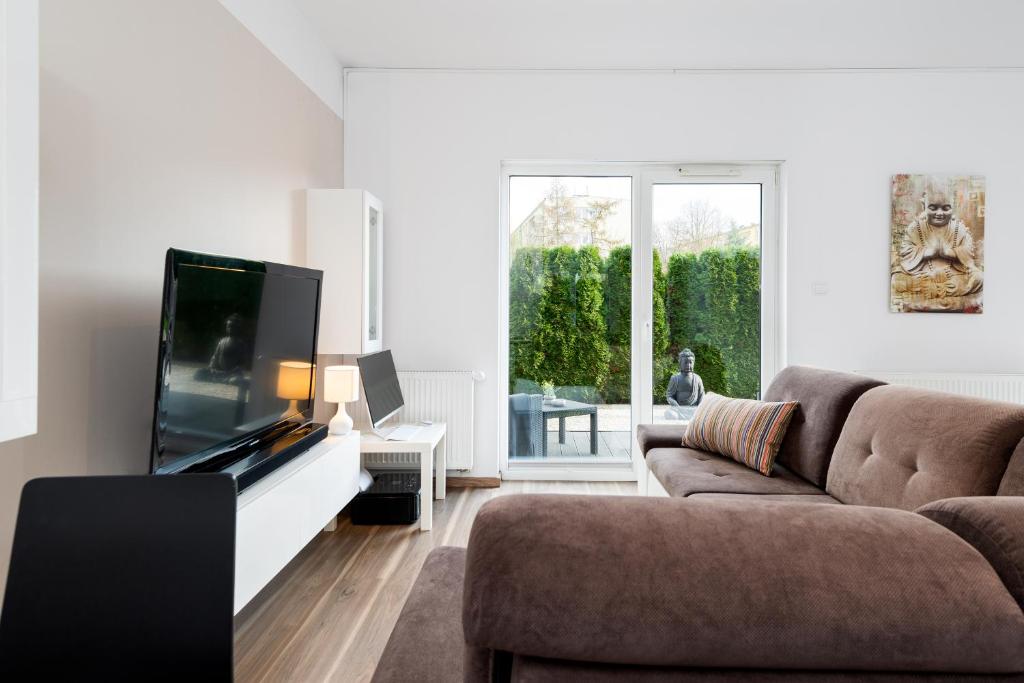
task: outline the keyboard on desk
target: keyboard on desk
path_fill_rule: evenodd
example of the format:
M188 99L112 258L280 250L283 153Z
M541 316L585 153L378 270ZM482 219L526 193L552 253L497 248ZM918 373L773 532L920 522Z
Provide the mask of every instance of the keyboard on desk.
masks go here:
M387 435L386 440L391 441L409 441L413 440L418 436L422 429L420 425L406 424L402 424L395 428Z

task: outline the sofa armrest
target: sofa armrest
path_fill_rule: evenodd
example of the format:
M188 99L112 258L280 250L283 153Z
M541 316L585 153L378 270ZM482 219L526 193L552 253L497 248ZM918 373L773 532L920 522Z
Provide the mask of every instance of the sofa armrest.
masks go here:
M477 514L468 547L463 608L463 630L469 646L532 656L582 661L664 666L834 670L941 671L992 673L1024 671L1024 615L983 557L949 531L913 513L897 510L793 503L550 495L509 495L487 502Z
M637 440L642 454L646 457L649 450L656 448L682 447L682 439L686 432L688 425L644 424L640 424L637 428Z
M952 531L970 544L988 560L1023 610L1024 608L1024 496L993 496L989 497L963 497L944 499L927 504L917 509L918 513Z

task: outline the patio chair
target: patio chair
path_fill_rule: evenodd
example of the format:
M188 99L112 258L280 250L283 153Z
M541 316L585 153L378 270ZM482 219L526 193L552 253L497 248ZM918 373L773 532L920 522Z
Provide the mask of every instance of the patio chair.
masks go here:
M539 394L527 394L522 393L509 395L509 457L541 457L543 453L543 439L546 438L543 416L543 397Z

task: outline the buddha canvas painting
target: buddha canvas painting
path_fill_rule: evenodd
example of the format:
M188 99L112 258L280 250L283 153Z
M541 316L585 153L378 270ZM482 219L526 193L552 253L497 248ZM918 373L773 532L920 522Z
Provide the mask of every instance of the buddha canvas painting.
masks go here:
M985 201L985 181L983 176L898 174L892 177L891 188L890 295L890 311L897 312L981 313L983 309Z

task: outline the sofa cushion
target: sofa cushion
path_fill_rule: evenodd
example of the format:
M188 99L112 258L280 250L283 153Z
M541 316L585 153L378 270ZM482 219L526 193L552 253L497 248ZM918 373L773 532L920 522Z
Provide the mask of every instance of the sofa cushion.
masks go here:
M1024 496L1024 441L1021 441L1016 447L1011 457L998 489L997 495L1018 496Z
M372 680L377 683L408 681L413 673L418 681L462 681L467 650L464 644L462 621L462 600L466 552L464 548L442 546L433 550L428 556L405 603L379 662Z
M778 463L818 486L824 487L830 460L838 438L852 406L863 393L885 383L865 376L800 366L789 366L777 374L764 393L764 401L797 401L801 405L791 420L777 457Z
M804 494L821 494L821 490L780 466L776 466L771 476L766 477L730 459L704 451L682 447L653 449L648 452L647 461L648 468L671 496L680 497L698 493Z
M1009 591L1024 610L1024 497L973 497L946 499L932 502L918 509L918 513L948 528L969 543L985 557L996 571Z
M689 425L682 441L683 446L706 450L726 456L766 476L770 476L779 447L783 439L791 417L798 406L797 402L765 402L746 399L729 398L715 394L708 394L698 408Z
M815 494L760 494L738 493L696 493L687 497L693 500L714 500L749 501L768 501L800 503L834 504L839 505L843 503L825 493Z
M855 404L843 429L832 458L827 479L827 492L847 504L882 506L912 510L934 500L963 496L995 495L1012 453L1024 435L1024 406L900 386L883 386L868 390Z
M664 498L532 494L500 496L482 505L472 529L467 556L463 616L466 642L476 647L544 658L640 665L897 672L1024 673L1024 615L984 556L947 529L911 512L867 507L769 502L698 501Z

